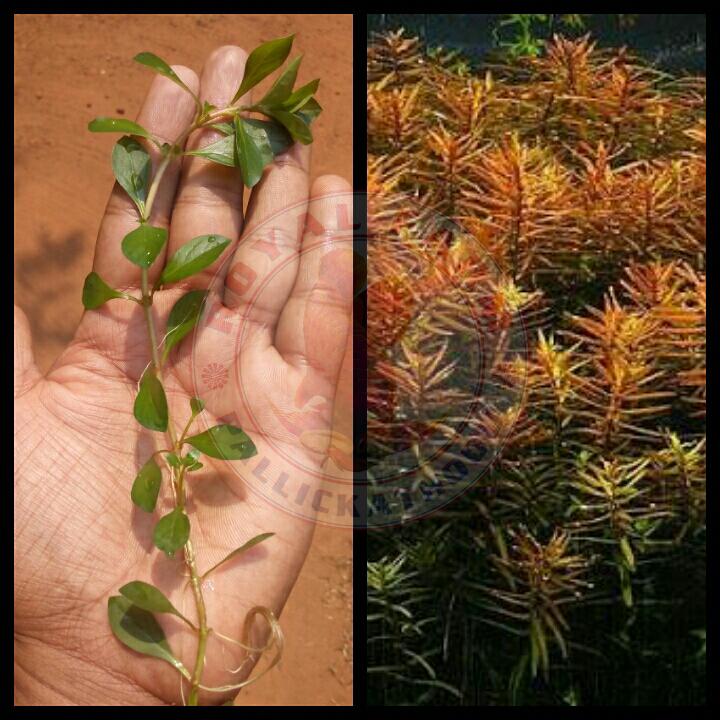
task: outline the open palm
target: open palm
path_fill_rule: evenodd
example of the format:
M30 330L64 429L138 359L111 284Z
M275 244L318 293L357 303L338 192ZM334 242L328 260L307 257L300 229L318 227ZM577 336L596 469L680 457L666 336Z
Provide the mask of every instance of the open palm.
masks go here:
M210 627L238 639L248 609L261 604L279 614L301 568L311 540L313 503L329 450L337 380L348 333L352 289L350 241L342 220L351 217L349 186L337 176L324 176L308 186L309 149L296 146L267 169L243 216L243 185L234 170L190 157L167 172L150 217L151 225L169 227L168 255L195 236L212 233L236 239L216 263L199 275L155 294L152 308L158 328L164 328L171 306L190 287L210 290L205 311L196 331L172 351L162 373L172 420L182 428L190 415L189 398L201 397L207 405L193 427L193 434L224 421L240 426L251 436L259 452L249 460L230 463L203 458L204 468L189 476L188 513L201 572L258 533L274 532L276 536L216 572L204 585ZM150 351L142 309L134 303L116 300L85 314L73 341L46 377L40 377L32 362L29 333L24 315L16 309L15 626L16 702L26 704L160 704L180 702L180 676L170 666L127 650L111 634L107 619L107 598L126 582L140 579L155 584L187 615L194 618L193 594L187 589L181 552L173 560L152 549L152 527L173 505L166 483L154 515L136 509L129 500L130 483L152 452L168 447L166 436L142 428L133 417L133 403ZM122 255L119 242L137 223L132 203L116 185L101 226L93 269L112 286L133 292L139 285L139 272ZM156 78L137 120L162 140L172 141L192 121L193 100L164 78ZM219 106L232 96L243 73L245 53L236 47L218 49L206 62L201 81L186 67L173 68L202 99ZM210 634L204 685L239 683L251 669L248 662L239 674L228 673L244 658L242 651ZM160 618L173 652L192 669L197 637L178 621ZM192 135L187 144L197 147L217 140L214 131ZM222 702L226 695L201 696L201 703ZM160 258L150 270L153 281L163 264Z

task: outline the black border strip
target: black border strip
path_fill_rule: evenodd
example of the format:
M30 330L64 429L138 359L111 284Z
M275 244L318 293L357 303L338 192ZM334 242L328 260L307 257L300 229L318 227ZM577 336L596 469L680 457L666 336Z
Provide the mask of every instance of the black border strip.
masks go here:
M355 239L353 357L353 452L355 511L353 541L353 663L354 673L353 704L356 709L366 707L366 619L367 613L366 570L367 550L364 523L366 502L365 485L367 430L367 284L367 199L366 69L367 27L366 13L353 13L353 171Z

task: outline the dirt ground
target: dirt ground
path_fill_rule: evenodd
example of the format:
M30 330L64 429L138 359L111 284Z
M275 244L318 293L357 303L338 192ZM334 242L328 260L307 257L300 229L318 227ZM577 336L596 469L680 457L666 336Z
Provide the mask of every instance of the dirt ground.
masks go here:
M36 360L42 371L47 370L72 335L82 312L80 294L84 278L91 268L95 237L113 180L109 156L116 137L89 134L87 122L98 115L134 117L154 73L132 61L133 55L146 50L200 72L204 58L219 45L236 44L250 50L267 39L297 33L292 54L305 53L298 82L321 77L318 98L325 111L313 127L313 176L332 172L352 179L352 15L38 15L15 15L15 119L14 142L15 178L15 302L25 310L32 325ZM310 554L281 619L288 643L281 666L242 692L238 705L352 705L352 536L348 530L318 527Z

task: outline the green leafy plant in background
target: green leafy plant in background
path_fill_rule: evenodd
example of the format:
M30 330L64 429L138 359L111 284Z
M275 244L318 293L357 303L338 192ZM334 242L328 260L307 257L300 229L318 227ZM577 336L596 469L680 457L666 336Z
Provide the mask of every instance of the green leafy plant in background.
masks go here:
M511 57L524 56L539 56L545 41L538 34L537 25L544 27L550 20L550 16L546 14L510 14L501 19L493 31L493 37L498 46ZM501 36L509 30L510 39L504 41ZM581 16L571 16L579 19L582 23Z
M368 467L403 472L403 492L382 494L399 516L398 526L368 534L368 702L373 705L703 705L705 700L706 456L706 260L705 78L664 74L624 49L600 49L591 37L554 37L532 53L458 73L458 54L425 53L419 41L397 30L377 36L368 48ZM415 520L425 498L440 498L457 480L444 464L459 457L499 446L501 452L467 492L429 517ZM471 347L480 344L486 364L482 395L475 397ZM501 344L520 327L523 343ZM405 502L417 486L418 510ZM431 225L425 218L439 216L450 221Z
M501 17L493 31L493 38L498 48L510 58L529 56L535 57L540 55L548 39L555 32L581 31L586 29L587 19L592 16L588 14L508 14ZM616 17L620 27L625 27L634 23L637 15L619 14Z
M201 398L193 398L182 426L171 417L161 375L172 349L193 331L202 313L207 292L192 289L177 300L170 312L164 333L159 334L152 311L154 293L208 268L232 241L217 234L195 237L173 253L151 287L148 274L167 242L168 230L150 225L151 214L164 174L171 163L185 156L198 156L236 169L249 189L258 183L266 166L295 142L312 143L311 123L322 109L314 97L319 81L314 80L298 88L294 87L301 57L291 61L260 100L248 106L238 103L247 92L283 65L292 48L292 36L266 42L250 53L236 94L225 108L201 102L166 62L150 52L139 53L134 59L172 81L192 95L197 108L192 123L171 143L162 142L132 120L101 117L89 122L90 131L127 133L113 147L112 166L117 181L136 205L139 225L122 239L122 254L139 269L141 296L111 288L95 271L85 279L82 300L86 309L95 310L114 298L138 304L143 309L150 346L150 361L142 375L134 403L134 416L138 423L149 430L166 434L168 446L151 454L137 474L130 492L132 502L144 512L153 513L163 488L172 494L174 509L157 521L153 535L154 546L169 557L182 550L196 607L194 622L181 613L158 588L141 580L128 583L108 600L108 619L114 635L132 650L164 660L176 668L190 685L188 705L197 705L200 689L225 693L249 683L207 689L202 683L208 637L211 632L201 582L220 565L273 536L263 532L229 554L224 560L203 572L198 568L191 538L191 524L186 501L188 475L202 468L202 456L223 460L243 460L257 454L253 440L240 428L225 423L194 434L191 429L205 408ZM270 668L278 662L282 649L282 633L270 609L255 607L245 619L242 647L251 652L261 652L274 646L277 651ZM156 613L170 614L197 633L197 651L194 669L187 669L176 657L155 617ZM219 141L198 150L184 150L184 143L192 131L211 127L224 135ZM251 625L257 615L264 616L271 628L271 641L262 649L248 645ZM138 137L157 146L162 158L153 174L150 156ZM248 117L247 113L262 114L264 118Z

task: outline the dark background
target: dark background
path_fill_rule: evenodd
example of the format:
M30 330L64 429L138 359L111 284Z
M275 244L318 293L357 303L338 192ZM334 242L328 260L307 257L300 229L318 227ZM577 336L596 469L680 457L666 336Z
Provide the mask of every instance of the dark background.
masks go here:
M603 46L626 45L655 65L665 70L675 72L705 73L706 14L646 14L636 14L633 24L623 27L615 14L596 14L585 17L586 28L579 31L565 28L558 24L556 30L570 36L583 34L588 31ZM477 62L496 47L492 32L500 20L509 16L493 14L374 14L368 16L368 34L385 29L395 30L403 26L409 34L421 36L429 46L440 46L461 50L468 59ZM538 25L539 32L547 34L547 26Z

